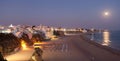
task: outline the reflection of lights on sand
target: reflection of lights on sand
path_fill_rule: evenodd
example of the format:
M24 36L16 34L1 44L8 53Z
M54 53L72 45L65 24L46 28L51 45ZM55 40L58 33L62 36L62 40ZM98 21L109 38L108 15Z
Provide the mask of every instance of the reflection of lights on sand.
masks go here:
M44 44L41 42L35 42L34 44L34 48L43 48L43 47L39 45Z
M102 45L108 46L110 43L109 35L110 37L110 35L108 31L104 31L103 34L103 41Z
M58 39L57 36L53 36L55 35L51 36L51 40L57 40Z
M23 50L26 50L27 48L26 44L24 40L21 40L21 45Z

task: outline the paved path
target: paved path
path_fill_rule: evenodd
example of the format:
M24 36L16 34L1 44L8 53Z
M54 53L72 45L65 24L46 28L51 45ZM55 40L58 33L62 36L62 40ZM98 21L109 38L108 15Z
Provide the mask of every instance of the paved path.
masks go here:
M9 55L5 57L8 61L26 61L30 60L34 51L34 49L32 48L28 48L25 50L21 50L18 52L17 52L14 54Z

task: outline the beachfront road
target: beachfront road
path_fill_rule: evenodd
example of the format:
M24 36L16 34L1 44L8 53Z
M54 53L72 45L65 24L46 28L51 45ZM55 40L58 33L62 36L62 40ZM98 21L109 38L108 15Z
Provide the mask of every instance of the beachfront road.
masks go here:
M92 44L88 42L87 42L84 40L78 35L74 35L70 36L66 36L59 39L55 41L46 42L49 44L42 47L42 48L44 52L43 53L43 60L46 61L120 61L120 56L112 53L104 49L100 48L99 47Z

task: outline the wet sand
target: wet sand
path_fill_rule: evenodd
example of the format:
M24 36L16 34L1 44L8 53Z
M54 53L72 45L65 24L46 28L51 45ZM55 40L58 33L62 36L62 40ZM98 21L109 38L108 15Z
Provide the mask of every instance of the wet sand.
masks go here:
M53 42L52 40L53 43L49 48L43 49L44 53L43 52L43 57L44 61L120 61L120 55L115 52L114 54L114 51L113 49L110 49L105 47L93 42L94 41L91 41L87 39L81 35L71 35L73 36L68 36L62 37L62 38L58 40ZM119 53L118 50L117 52ZM111 50L112 50L113 50L112 52Z

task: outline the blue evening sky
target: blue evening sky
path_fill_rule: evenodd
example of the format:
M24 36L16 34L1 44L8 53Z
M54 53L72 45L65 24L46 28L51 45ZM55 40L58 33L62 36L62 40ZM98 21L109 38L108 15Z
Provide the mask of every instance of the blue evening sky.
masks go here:
M20 24L37 25L41 24L51 26L59 27L74 28L93 28L102 29L106 28L107 29L111 29L120 30L120 25L119 27L120 21L120 0L0 0L0 25L6 25L13 24L15 25ZM102 13L106 11L109 11L110 13L110 15L105 17Z

